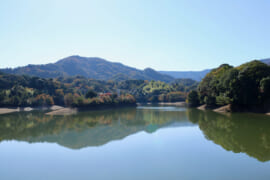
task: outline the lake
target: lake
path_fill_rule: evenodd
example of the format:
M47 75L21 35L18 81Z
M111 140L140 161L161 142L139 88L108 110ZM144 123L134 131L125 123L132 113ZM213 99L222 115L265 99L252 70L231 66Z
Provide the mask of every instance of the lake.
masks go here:
M99 180L108 179L118 179L122 180L137 179L165 179L176 180L203 179L207 180L212 179L224 180L241 179L270 179L270 117L265 115L248 113L219 114L214 112L170 106L141 106L134 108L89 112L81 112L75 115L67 116L46 116L43 111L24 112L0 115L0 179L7 180L13 179L28 180L43 180L95 179Z

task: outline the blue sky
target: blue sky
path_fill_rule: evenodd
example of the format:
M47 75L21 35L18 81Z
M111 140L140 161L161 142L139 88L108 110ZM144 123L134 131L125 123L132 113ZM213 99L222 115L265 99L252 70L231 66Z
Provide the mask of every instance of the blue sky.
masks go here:
M120 62L124 64L142 69L149 67L159 70L199 70L215 67L223 63L228 63L236 66L250 60L270 57L270 1L266 0L166 0L76 0L72 1L66 0L0 0L0 68L21 66L29 64L43 64L53 62L71 55L78 55L90 57L101 57L111 61Z

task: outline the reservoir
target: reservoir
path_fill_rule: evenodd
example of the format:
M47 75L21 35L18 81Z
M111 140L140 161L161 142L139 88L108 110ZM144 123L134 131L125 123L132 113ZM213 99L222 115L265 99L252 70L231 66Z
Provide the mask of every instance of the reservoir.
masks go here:
M45 115L44 111L23 112L0 115L0 179L7 180L19 179L24 180L48 180L91 179L100 180L115 179L122 180L155 179L185 180L236 179L261 179L270 180L270 116L248 113L240 113L222 114L210 111L204 111L174 106L160 106L148 105L134 108L81 112L74 115L64 116L55 116Z

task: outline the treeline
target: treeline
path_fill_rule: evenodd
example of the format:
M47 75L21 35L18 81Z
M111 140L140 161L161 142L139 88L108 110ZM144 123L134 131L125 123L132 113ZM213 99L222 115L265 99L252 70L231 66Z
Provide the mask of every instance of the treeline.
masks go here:
M167 102L184 101L188 92L196 88L198 84L197 82L189 79L177 80L169 84L158 81L136 80L114 81L95 80L86 78L82 76L68 77L62 77L46 79L45 78L33 77L22 75L15 75L0 73L0 107L13 107L17 106L24 107L28 106L32 107L39 106L48 106L55 105L81 107L91 107L103 105L121 105L134 104L137 102Z
M170 102L185 101L187 96L188 92L197 88L198 84L198 82L190 79L178 79L171 83L167 83L159 81L155 81L133 80L121 81L118 87L124 92L127 92L133 95L138 102Z
M270 104L270 66L263 63L255 60L237 67L234 67L227 64L224 64L208 73L205 77L200 83L198 87L197 91L192 91L189 95L188 99L190 104L194 106L201 104L205 104L209 107L221 106L231 104L234 109L239 110L243 109L257 111L267 111Z
M103 93L100 95L97 94L89 84L81 85L81 83L86 79L77 77L82 80L78 83L74 78L68 83L69 79L47 79L36 77L23 76L6 74L0 73L0 107L22 107L31 106L29 107L44 106L59 105L63 106L80 107L94 107L104 105L136 105L136 100L132 95L128 94L123 94L119 96L114 93ZM92 92L95 96L88 96ZM109 87L103 87L102 91L104 90Z

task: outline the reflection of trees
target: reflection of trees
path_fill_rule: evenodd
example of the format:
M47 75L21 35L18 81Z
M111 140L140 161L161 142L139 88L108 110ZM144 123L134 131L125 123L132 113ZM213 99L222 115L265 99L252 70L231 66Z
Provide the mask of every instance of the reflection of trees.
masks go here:
M114 140L121 139L131 134L141 131L153 132L162 127L168 126L177 120L179 122L186 121L186 117L185 113L180 111L170 112L154 110L137 110L133 108L132 108L118 110L87 112L81 112L76 115L68 116L48 116L41 112L19 113L9 114L0 116L0 141L5 140L19 140L31 142L56 142L64 146L75 149L90 146L99 146Z
M207 112L199 111L197 117L193 115L188 116L190 117L192 122L197 121L201 130L202 130L207 138L211 140L217 144L221 145L224 149L232 151L236 153L243 152L261 161L270 161L270 119L268 116L255 114L238 114L224 115L213 112ZM191 119L195 118L197 119Z

